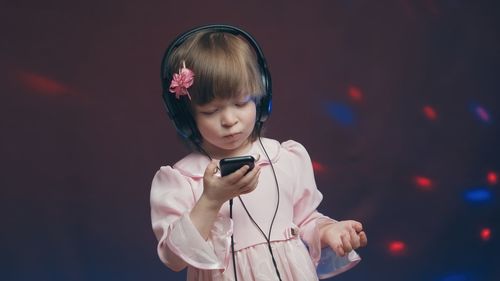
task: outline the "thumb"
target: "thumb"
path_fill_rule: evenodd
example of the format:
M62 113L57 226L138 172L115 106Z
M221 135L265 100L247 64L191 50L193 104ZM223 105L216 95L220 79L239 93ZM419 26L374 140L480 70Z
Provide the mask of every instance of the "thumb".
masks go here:
M205 170L204 175L205 178L210 177L211 177L217 173L218 169L217 161L216 160L212 160L208 165Z

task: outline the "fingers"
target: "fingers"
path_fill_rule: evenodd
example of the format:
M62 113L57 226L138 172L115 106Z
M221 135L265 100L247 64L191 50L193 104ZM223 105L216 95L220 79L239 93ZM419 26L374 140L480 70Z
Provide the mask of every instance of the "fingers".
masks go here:
M239 189L240 194L245 194L250 192L254 190L257 186L260 175L260 169L259 167L255 167L255 168L242 177L238 184L240 186Z
M345 254L342 243L343 243L341 237L339 236L333 235L332 233L328 233L324 238L324 243L330 247L338 256L344 256Z
M255 167L251 170L249 172L247 168L246 172L241 179L241 182L244 184L249 184L254 178L258 178L258 175L260 175L260 167Z
M329 245L335 252L338 256L344 256L353 250L367 245L367 238L366 233L362 229L362 224L356 221L342 221L337 223L329 224L327 227L326 231L323 232L322 239L323 243Z
M351 237L353 237L355 242L353 245L354 247L354 249L361 247L363 247L367 245L367 237L365 232L364 232L362 224L356 221L351 221L351 225L352 227L355 231L355 233L351 232Z
M244 166L232 173L228 175L223 177L226 180L231 183L235 183L239 181L240 179L246 175L249 169L249 167L248 165L244 165Z
M251 181L247 184L243 185L240 189L240 194L245 194L250 192L254 190L257 186L260 175L260 170L259 170L253 175L248 175L248 173L245 177L249 176L248 177L250 180Z
M211 177L217 172L218 168L217 161L213 160L209 163L209 164L205 170L204 174L204 178L209 178Z
M363 227L361 223L357 221L352 220L348 221L350 222L351 226L355 231L357 233L361 232L363 229Z
M363 231L358 234L359 236L360 242L360 246L363 247L367 245L367 237L365 232Z
M363 231L363 227L361 223L357 221L351 220L349 221L348 221L350 225L349 231L351 238L351 245L353 246L353 250L360 247L366 245L367 239L366 240L366 235ZM359 234L363 233L363 237ZM363 238L364 240L361 239Z
M360 238L359 236L354 229L355 228L351 228L349 231L350 240L350 244L352 247L352 249L356 249L360 247Z
M344 250L342 246L342 244L338 245L337 247L333 248L332 248L337 255L342 257L345 256L346 252Z
M249 171L249 165L244 165L244 166L232 173L226 176L218 178L222 185L227 187L228 192L230 192L230 198L232 198L239 195L248 193L252 191L256 188L260 174L260 167L257 166L253 169Z
M260 171L260 167L256 167L253 169L249 171L250 167L247 165L245 165L236 171L224 177L222 177L232 184L245 185L249 183L252 177L256 177L254 176Z
M245 194L253 191L257 186L260 173L260 167L256 167L249 172L249 165L246 165L229 175L221 177L215 175L218 170L217 161L215 160L209 163L205 169L203 183L203 193L210 199L224 202L241 194Z
M339 242L335 242L331 244L330 245L332 249L336 252L336 254L340 256L344 256L359 247L360 241L359 243L359 238L353 238L350 233L345 232L341 234L339 238Z
M352 247L351 242L350 235L348 234L344 234L341 236L342 244L342 248L344 251L344 253L348 253L352 251L353 249L353 245Z

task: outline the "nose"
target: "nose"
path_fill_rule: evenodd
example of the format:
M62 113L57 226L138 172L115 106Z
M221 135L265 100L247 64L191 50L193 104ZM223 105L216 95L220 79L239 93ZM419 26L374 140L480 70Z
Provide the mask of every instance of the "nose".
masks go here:
M222 113L221 120L221 125L224 127L231 127L238 123L238 119L236 115L233 111L229 109L225 109Z

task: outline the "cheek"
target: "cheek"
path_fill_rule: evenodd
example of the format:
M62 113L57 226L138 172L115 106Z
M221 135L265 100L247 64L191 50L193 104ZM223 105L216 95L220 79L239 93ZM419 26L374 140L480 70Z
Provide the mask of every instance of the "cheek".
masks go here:
M245 116L248 121L255 122L256 120L256 108L255 104L251 104L253 105L249 106L245 113Z
M209 120L208 120L205 118L196 118L195 121L199 131L201 132L199 133L205 134L210 131L210 127L211 128Z

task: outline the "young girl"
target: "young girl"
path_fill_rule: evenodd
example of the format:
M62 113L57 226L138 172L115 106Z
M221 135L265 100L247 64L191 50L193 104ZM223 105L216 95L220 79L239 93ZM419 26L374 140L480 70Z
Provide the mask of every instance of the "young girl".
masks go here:
M355 221L334 221L315 210L323 198L315 183L311 161L305 147L294 141L279 142L275 140L260 137L260 130L270 111L271 93L271 80L262 52L252 37L244 31L230 26L216 25L197 28L179 36L167 50L162 67L164 98L169 113L178 131L195 148L193 152L172 166L162 166L153 179L151 193L151 213L153 230L159 242L157 249L161 261L176 272L188 267L187 280L290 280L307 281L330 277L353 267L361 258L352 250L366 245L367 239L361 224ZM219 159L250 154L255 158L255 168L246 165L231 174L221 177L218 166Z

